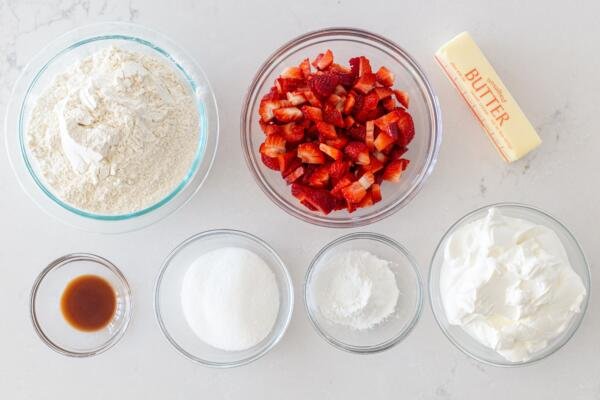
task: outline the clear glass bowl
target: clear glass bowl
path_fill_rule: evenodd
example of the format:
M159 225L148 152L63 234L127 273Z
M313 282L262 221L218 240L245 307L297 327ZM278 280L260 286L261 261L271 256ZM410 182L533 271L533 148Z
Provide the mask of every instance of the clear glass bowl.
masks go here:
M268 58L259 69L248 90L241 115L241 141L247 164L259 186L272 201L285 211L302 220L318 225L332 227L353 227L365 225L385 218L407 204L418 192L435 165L442 135L441 114L437 98L424 73L416 62L406 51L390 40L366 31L349 28L330 28L303 35L285 44ZM414 120L416 135L406 156L411 162L409 167L404 173L401 182L382 184L383 200L370 207L358 210L351 214L344 210L325 215L311 211L302 205L291 195L290 188L276 171L269 170L261 161L259 147L265 136L260 127L258 110L261 97L268 92L276 78L286 66L298 65L305 57L312 58L327 49L331 49L336 59L345 64L351 57L363 55L369 58L374 68L385 65L396 75L395 86L408 92L411 100L410 112Z
M500 203L486 206L473 211L464 216L452 225L443 236L436 248L431 261L429 276L429 289L431 306L436 320L441 329L449 340L462 352L479 361L488 364L501 367L510 367L528 365L539 361L554 353L568 342L581 324L587 309L590 295L590 270L582 249L576 239L562 223L548 213L527 205L512 203ZM581 312L575 315L570 322L568 327L543 350L535 354L533 358L525 362L510 362L490 348L484 346L478 342L459 326L450 325L447 319L440 291L440 275L443 262L443 254L448 238L458 229L466 224L485 217L489 209L494 207L500 210L502 214L511 217L524 219L551 229L558 235L566 250L573 269L580 277L588 293L581 306Z
M31 318L36 332L45 344L55 351L66 356L79 357L85 357L97 355L107 350L116 344L123 336L128 326L132 311L132 300L131 291L126 279L120 270L109 261L97 255L81 253L65 255L51 263L38 275L31 292L30 303ZM115 292L117 301L116 311L110 323L100 331L88 332L79 331L70 326L63 316L60 307L60 299L67 285L78 276L91 274L102 277L111 285Z
M223 368L245 365L263 356L281 340L291 319L293 307L293 287L291 278L282 260L272 248L262 240L250 234L240 231L223 229L203 232L189 238L176 247L169 255L164 262L156 282L154 304L157 321L166 338L177 351L191 360L210 367ZM271 269L275 276L278 285L280 306L276 321L269 335L259 343L251 348L241 351L224 351L213 347L200 340L188 325L183 313L180 298L183 277L192 263L201 255L209 251L228 246L239 247L247 249L259 255Z
M24 69L13 90L5 119L5 141L10 162L21 186L40 208L52 216L67 224L89 231L113 233L135 230L153 223L170 214L190 200L200 187L209 173L216 151L218 139L218 120L216 100L206 76L195 61L170 40L158 33L133 24L111 22L88 25L69 32L53 41L38 54ZM111 45L117 45L123 48L154 56L172 66L189 88L196 101L199 118L199 142L194 161L185 177L165 198L143 209L131 213L116 215L100 215L76 208L60 199L46 183L26 144L26 133L30 115L37 98L57 74L83 57L90 55L99 49Z
M304 286L304 299L309 318L319 335L336 348L350 352L361 354L368 354L384 351L401 342L412 330L418 321L422 308L422 284L416 261L408 251L400 244L388 237L373 233L354 233L339 238L328 244L315 256L308 269ZM395 276L400 295L394 314L377 326L368 330L354 330L345 326L333 323L328 320L321 314L315 291L320 274L326 270L328 262L334 255L350 250L366 250L382 259L390 261L390 266Z

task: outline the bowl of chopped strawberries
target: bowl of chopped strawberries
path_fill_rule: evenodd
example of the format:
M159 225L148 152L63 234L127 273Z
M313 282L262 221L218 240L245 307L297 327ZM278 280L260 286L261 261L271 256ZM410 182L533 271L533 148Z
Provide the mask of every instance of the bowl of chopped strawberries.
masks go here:
M435 164L441 140L441 118L438 101L424 73L411 56L394 42L370 32L346 28L330 28L306 34L287 43L279 49L261 66L248 91L241 116L241 139L246 161L260 187L272 201L288 213L313 224L332 227L354 227L368 224L384 218L403 207L417 194Z

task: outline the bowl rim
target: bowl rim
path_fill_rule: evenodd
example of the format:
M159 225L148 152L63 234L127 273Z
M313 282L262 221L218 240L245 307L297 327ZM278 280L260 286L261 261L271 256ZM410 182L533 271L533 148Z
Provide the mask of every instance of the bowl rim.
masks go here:
M242 149L246 163L259 187L273 203L290 215L315 225L327 227L344 228L365 226L383 219L393 214L410 202L421 190L436 164L441 144L443 133L441 110L438 98L422 67L405 49L389 39L366 30L348 27L330 27L312 31L289 40L271 54L259 67L246 93L243 103L240 119L240 134ZM431 124L431 128L428 134L431 139L425 164L415 184L400 198L385 208L372 215L337 220L333 220L323 215L313 213L290 206L268 183L261 172L250 144L250 136L252 122L256 116L252 115L251 104L255 103L260 95L258 91L258 85L268 71L271 64L299 44L317 38L330 36L333 35L342 35L362 38L386 47L409 64L414 71L412 77L418 81L427 103L428 116Z
M447 339L461 352L471 358L486 365L503 368L515 368L529 366L541 362L554 354L564 347L573 337L579 329L587 313L590 301L592 283L589 262L581 245L564 223L551 214L535 206L517 202L498 202L479 207L466 213L447 228L436 246L430 260L428 276L429 302L436 323ZM495 362L470 352L459 343L442 324L442 316L438 314L444 310L435 310L433 296L441 296L438 290L434 295L432 275L434 268L434 260L449 236L452 233L468 219L474 215L492 208L514 208L538 215L557 224L561 228L563 233L571 239L575 245L575 249L583 259L582 275L576 272L581 278L587 292L582 304L580 314L574 317L571 333L560 340L552 351L540 357L532 357L529 361L519 362Z
M389 349L395 346L404 340L414 329L418 323L422 315L424 299L424 289L421 275L419 271L418 264L416 260L408 250L401 244L395 240L389 237L378 233L370 232L356 232L344 235L328 243L322 248L317 253L311 261L305 275L303 287L303 294L304 306L312 326L319 336L335 348L354 354L365 355L379 353ZM416 277L417 296L417 300L414 313L408 324L398 334L383 342L375 345L367 346L356 346L345 343L328 334L321 328L308 304L308 299L309 283L316 268L321 259L330 251L334 249L339 245L347 242L360 239L376 241L393 249L401 254L409 263Z
M176 351L187 359L202 365L213 368L231 368L246 365L263 357L274 348L281 340L285 334L291 321L294 305L294 291L292 279L286 265L276 251L265 241L257 236L244 231L232 229L226 229L222 228L204 231L193 235L184 240L171 250L161 265L159 273L155 281L154 289L153 304L155 319L158 324L163 335ZM198 357L190 353L180 346L170 333L164 322L160 306L160 290L162 281L165 273L174 257L183 249L193 242L215 236L235 236L255 243L264 248L272 258L271 261L278 266L287 284L285 288L279 288L280 293L287 291L289 303L289 307L282 314L281 303L278 315L286 315L281 330L274 336L275 331L273 328L266 338L270 337L274 338L272 342L260 351L250 356L234 362L215 362Z
M163 209L175 199L185 195L177 205L166 213L137 227L123 227L118 232L139 229L166 217L187 204L199 190L208 176L214 163L218 147L219 129L218 107L213 89L205 72L195 59L172 39L161 32L134 23L115 21L107 21L88 24L69 30L53 39L39 50L28 62L13 85L5 118L5 146L11 166L17 177L20 185L32 200L45 212L67 224L71 224L55 212L51 212L43 203L49 200L49 204L57 206L59 214L63 213L93 223L126 223L159 210ZM141 209L123 213L107 214L94 212L79 208L60 198L46 182L44 177L36 173L27 154L25 141L24 120L25 103L30 96L30 92L38 83L39 79L50 65L71 51L87 44L108 40L121 40L152 51L153 56L158 58L180 74L182 82L189 90L194 102L195 112L199 119L197 148L192 161L180 182L164 196ZM32 184L30 189L18 172L18 168L24 168ZM29 192L33 190L39 191L43 200L38 199ZM199 97L198 92L199 87L206 88L203 92L204 100ZM13 147L18 147L18 154L12 155ZM12 126L13 120L16 125L17 132L13 132ZM97 229L82 228L93 231Z
M39 338L52 350L62 355L77 358L82 358L94 356L102 353L113 347L121 340L130 324L131 316L133 312L133 297L129 283L120 269L114 264L101 256L90 253L70 253L56 259L51 262L39 273L34 282L30 294L29 304L30 318L35 331ZM118 330L113 333L108 340L98 347L92 350L86 351L79 351L69 350L57 344L47 336L37 317L37 311L36 302L38 291L42 283L49 273L65 265L76 261L89 261L100 265L109 270L118 280L122 286L125 296L125 310L122 323Z

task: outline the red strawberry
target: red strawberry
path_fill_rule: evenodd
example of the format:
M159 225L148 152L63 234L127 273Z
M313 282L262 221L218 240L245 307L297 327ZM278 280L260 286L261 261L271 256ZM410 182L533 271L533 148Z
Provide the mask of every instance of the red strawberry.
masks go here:
M304 138L304 129L302 125L298 125L292 122L282 126L281 129L282 134L286 141L286 143L296 143L301 142Z
M376 203L382 200L381 189L380 185L376 183L374 183L371 187L371 195L373 203Z
M326 154L335 160L340 160L343 156L343 155L342 151L334 147L328 145L324 143L320 143L319 145L319 149Z
M325 161L325 155L319 149L318 145L316 143L312 143L303 143L298 146L297 150L298 154L298 158L300 158L304 163L315 164L323 164Z
M274 113L275 117L278 121L285 122L295 121L301 119L303 115L302 111L296 107L286 107L280 108L275 110Z
M326 98L330 96L334 91L339 82L339 79L337 75L330 73L324 73L319 75L315 74L311 75L308 80L308 85L311 91L322 98Z
M259 113L262 121L267 122L274 118L274 111L280 108L289 106L292 104L286 100L262 100L259 107Z
M393 97L388 97L384 99L383 99L381 103L384 109L388 111L391 111L395 109L396 107L396 103Z
M393 148L389 155L390 159L400 159L408 150L408 148L406 147L399 147L397 146Z
M363 142L349 142L344 149L345 154L352 160L356 162L357 164L362 165L366 165L370 163L369 151L367 145Z
M366 74L371 74L372 72L371 66L369 61L366 57L362 56L361 55L359 62L359 76L362 76Z
M373 157L377 159L379 161L383 163L386 163L387 161L387 156L383 153L378 151L374 151L376 152L373 152Z
M389 88L383 87L385 88L377 87L374 90L374 91L377 95L378 99L381 100L391 97L394 93L394 91L393 91Z
M341 189L342 194L343 196L349 204L354 204L359 203L366 194L365 188L357 181Z
M312 64L314 66L319 70L323 70L333 63L333 53L329 49L324 53L319 54Z
M344 121L342 115L339 110L332 106L328 104L323 108L323 120L338 127L343 128L344 126Z
M361 110L363 110L367 111L376 109L379 101L380 100L376 90L374 90L364 97L364 98Z
M282 177L285 178L296 170L300 167L303 166L301 161L297 158L293 157L282 171L280 167ZM282 157L281 155L280 158Z
M356 95L352 92L350 92L347 96L344 102L342 112L345 114L350 114L352 111L355 105L356 101Z
M375 125L381 130L383 131L387 131L389 126L394 123L398 121L400 117L399 110L395 110L378 118L374 121Z
M290 169L290 168L294 162L299 163L299 161L296 157L298 152L294 151L289 151L280 155L276 158L278 159L279 171L283 173Z
M314 170L310 175L308 179L308 184L313 187L318 188L324 188L328 184L330 176L329 167L328 165L323 165Z
M322 103L321 102L318 98L311 90L307 88L302 93L307 100L310 104L311 106L318 107L322 107Z
M335 199L328 191L321 189L316 189L294 183L291 187L292 195L305 204L308 204L317 210L327 215L336 207L337 203Z
M322 121L317 121L316 123L316 127L319 133L323 138L328 139L335 139L337 136L336 130L335 126L330 123L329 123Z
M285 144L286 146L286 141L281 135L277 134L274 134L267 136L263 144L262 153L269 157L276 157L281 154L285 153L286 149Z
M378 82L382 85L387 87L391 87L394 83L394 74L388 69L384 66L383 66L377 71L376 76L377 82Z
M395 142L394 138L385 132L380 132L374 142L374 147L379 151L381 151L385 149L389 146Z
M347 94L347 92L343 85L339 84L338 84L335 89L334 94L335 94L339 96L346 96Z
M311 106L302 106L301 110L304 116L307 120L315 121L319 121L323 120L322 110L320 108Z
M259 122L261 128L266 135L270 135L276 133L281 133L281 129L279 125L274 124L265 122L261 119Z
M303 176L305 172L303 166L299 166L290 173L284 178L287 183L290 184L294 182L298 179Z
M362 74L356 83L355 82L354 89L363 94L367 94L369 91L375 87L376 80L374 75L371 73L365 73L363 76Z
M358 208L364 208L372 206L374 203L372 197L372 195L370 191L367 191L365 196L363 198L357 205Z
M397 124L401 132L399 139L399 143L401 147L405 147L413 140L415 133L414 125L413 120L410 114L402 110L398 110L399 116L400 114Z
M349 60L350 67L351 71L351 74L357 79L360 74L360 64L361 62L360 57L354 57Z
M261 159L264 165L273 170L279 170L279 163L278 158L270 157L266 156L261 150ZM264 147L264 142L262 145L261 143L261 148Z
M288 92L286 95L288 100L291 104L295 106L298 105L305 103L307 100L303 94L302 93L302 92L297 91L295 92Z
M404 108L409 108L409 97L407 93L403 91L399 90L394 90L394 93L396 98Z
M261 100L279 100L281 99L279 91L278 91L276 86L272 86L269 92L270 93L265 94Z
M300 79L284 78L277 78L275 84L280 94L284 94L288 92L297 90L299 87L303 86L304 81Z
M352 127L355 123L356 122L352 116L348 115L349 116L344 117L344 127L347 128L348 128Z
M283 70L283 71L280 76L282 78L293 79L297 79L301 80L305 78L300 67L288 67Z
M372 149L374 145L374 122L372 121L367 121L365 127L366 131L365 136L365 142L369 148L370 149Z
M371 172L365 172L358 181L363 187L363 188L367 189L375 182L375 178L373 173Z
M339 149L343 149L347 144L349 140L346 136L338 135L338 137L334 139L330 139L326 140L326 144L335 148Z
M343 199L344 197L342 190L352 184L354 181L351 177L351 175L347 174L338 180L334 186L331 191L331 194L335 197L339 199Z
M330 164L329 166L330 174L331 178L336 179L336 180L341 178L348 173L350 167L350 163L348 161L344 161L340 159L337 159L337 160Z
M305 58L301 63L299 66L302 72L303 76L304 79L308 78L308 77L311 73L311 69L310 62L308 58Z
M367 165L361 166L363 172L372 172L374 175L377 171L378 172L384 168L384 163L380 161L376 158L372 157L369 164Z
M358 141L364 142L366 138L366 127L361 125L354 125L347 130L350 137L357 140Z
M389 163L385 169L383 175L383 179L389 181L396 182L400 181L401 176L403 172L406 168L409 163L409 161L405 159L400 159L398 160L394 160Z

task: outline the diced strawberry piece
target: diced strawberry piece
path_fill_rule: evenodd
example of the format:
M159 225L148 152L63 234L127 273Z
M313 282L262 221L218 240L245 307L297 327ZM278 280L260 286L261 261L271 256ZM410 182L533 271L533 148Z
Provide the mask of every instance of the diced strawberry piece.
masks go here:
M295 157L291 159L283 170L281 169L281 165L280 163L281 176L284 178L291 174L292 173L299 167L303 166L302 161ZM282 156L278 157L282 159Z
M330 146L324 143L320 143L319 145L319 149L324 153L331 157L332 159L337 160L342 159L343 155L342 151L332 146Z
M295 183L291 187L292 195L302 202L304 204L308 204L317 210L327 215L337 206L337 202L333 196L328 191L321 189L316 189Z
M396 98L401 105L406 108L409 108L409 98L408 94L404 91L400 90L394 90L394 94Z
M379 129L383 131L387 131L389 126L390 125L397 122L398 121L400 117L399 110L395 110L391 112L382 116L374 121L375 124Z
M386 163L387 159L387 156L383 153L378 151L374 151L376 152L373 152L373 157L375 158L382 163Z
M367 121L365 126L366 130L365 137L365 142L369 149L372 149L374 145L374 129L375 129L373 121Z
M360 64L361 62L360 57L354 57L349 60L350 67L351 73L355 78L358 78L360 70Z
M350 92L347 96L344 102L342 110L344 114L350 114L352 111L355 105L356 101L356 97L354 93Z
M300 92L287 92L286 97L287 95L288 102L289 100L291 104L295 106L305 103L307 100L304 95Z
M363 188L367 189L375 182L375 178L373 173L371 172L366 172L360 177L358 181L363 187Z
M409 161L405 159L400 159L398 160L394 160L389 163L385 169L383 175L383 179L389 181L396 182L400 181L401 176L403 172L406 168L409 163Z
M330 70L335 72L342 73L347 73L351 72L350 69L342 65L336 63L332 63L330 66Z
M342 159L338 159L329 165L330 173L331 178L335 179L339 179L341 178L348 173L350 167L350 163L348 161L340 160Z
M333 53L329 49L324 53L319 54L312 64L314 66L318 69L320 70L324 70L325 69L333 63Z
M311 106L302 106L301 110L305 118L312 121L321 121L323 120L323 116L322 111L320 108Z
M397 110L400 116L397 124L401 132L399 139L399 145L402 147L407 147L409 143L413 140L415 133L414 125L413 120L410 114L402 110Z
M367 191L366 195L363 198L357 205L358 208L365 208L373 205L374 203L370 191Z
M280 108L275 110L274 113L275 117L278 121L285 122L295 121L303 118L303 113L299 108L295 107L286 107Z
M344 149L345 154L352 160L356 162L357 164L362 165L366 165L370 163L369 153L367 145L363 142L350 142Z
M280 94L284 94L288 92L297 90L300 87L304 85L304 81L300 79L284 78L277 78L275 84Z
M302 204L310 210L313 211L320 211L309 202L305 200L299 202Z
M344 121L344 126L345 128L349 128L353 126L355 123L356 122L352 116L348 115L349 116L344 117L343 123Z
M380 132L374 142L374 147L379 151L381 151L385 149L389 146L395 142L394 138L385 132Z
M268 122L274 118L274 111L280 108L289 106L292 104L286 100L262 100L259 107L259 114L263 122Z
M351 127L347 130L347 131L350 137L358 141L365 142L366 138L366 127L361 125L355 125Z
M393 148L389 155L390 159L400 159L408 150L408 148L406 147L399 147L397 146Z
M308 85L312 92L318 96L322 98L326 98L330 96L334 91L339 82L339 79L337 75L330 73L324 73L322 74L315 74L311 75L308 79Z
M276 86L273 86L267 94L265 94L261 100L279 100L281 99L280 95L281 96Z
M289 151L283 154L282 154L277 157L279 166L279 171L283 173L287 172L291 167L293 162L299 163L299 161L296 157L298 152L294 151Z
M324 153L320 151L318 146L316 143L312 143L303 143L298 146L297 151L298 156L304 163L315 164L323 164L325 161L325 157Z
M262 151L262 153L269 157L276 157L281 154L285 153L286 149L285 144L286 146L286 141L281 135L277 134L273 134L266 137Z
M338 135L338 137L334 139L330 139L326 140L326 144L333 147L338 149L342 149L346 146L349 141L347 137L346 136Z
M394 83L394 75L389 69L384 66L383 66L377 71L376 76L377 82L378 82L382 85L387 87L391 87Z
M294 182L298 179L303 176L305 172L303 166L299 166L284 178L287 183L290 184Z
M329 167L328 165L323 165L314 170L310 175L308 179L308 184L313 187L318 188L322 188L326 187L329 181L330 176Z
M363 110L367 111L376 109L379 101L379 97L376 91L374 90L364 97L364 98L360 112L361 111Z
M322 107L322 103L321 102L318 98L310 89L306 89L306 90L302 92L304 96L310 104L311 106L318 107Z
M345 177L340 178L334 186L331 191L331 194L335 197L339 199L343 199L344 197L342 190L350 185L354 182L349 176L343 176Z
M389 125L386 131L387 134L392 137L394 141L396 141L400 138L401 134L400 130L397 124L397 122L396 122Z
M343 105L344 99L334 93L335 94L331 94L327 99L327 103L332 106L337 107L341 102L341 107L343 107Z
M353 204L359 203L366 194L366 190L360 182L357 181L341 189L342 194L348 203Z
M304 80L305 78L306 80L311 73L311 67L310 62L308 58L305 58L301 63L299 66L302 72Z
M323 109L323 121L332 124L337 127L341 128L345 127L343 118L341 112L331 105L327 104Z
M261 150L261 159L264 165L273 170L279 170L279 163L278 158L270 157L266 156ZM260 145L262 146L260 147L264 147L264 143Z
M286 68L285 68L280 76L281 78L292 79L297 79L301 80L305 78L300 67L288 67Z
M277 133L281 133L281 129L279 125L274 124L265 122L261 119L259 123L263 132L267 135L269 135Z
M361 166L363 171L366 172L370 172L374 174L378 172L384 168L384 163L380 161L376 158L372 157L369 164L367 165Z
M390 111L394 110L396 107L396 103L393 97L387 97L381 101L381 104L385 110Z
M381 187L379 184L375 183L371 186L370 191L371 189L371 195L373 203L376 203L382 200Z
M360 76L360 77L354 86L354 89L363 94L366 94L372 90L375 86L376 80L375 81L375 77L376 76L371 73L367 73L365 74Z
M301 142L304 138L304 130L303 126L292 122L282 126L281 129L282 134L286 141L286 143L296 143Z
M395 93L390 88L384 87L375 87L374 91L377 95L378 99L381 100L391 97Z
M337 136L336 130L334 125L333 124L322 121L317 121L316 124L317 129L320 135L327 139L335 139Z
M371 66L369 61L366 57L362 56L360 58L359 56L358 71L358 75L362 77L363 75L367 74L371 74L372 72Z
M340 84L338 84L335 89L333 93L339 96L343 96L347 95L347 92L345 88Z

